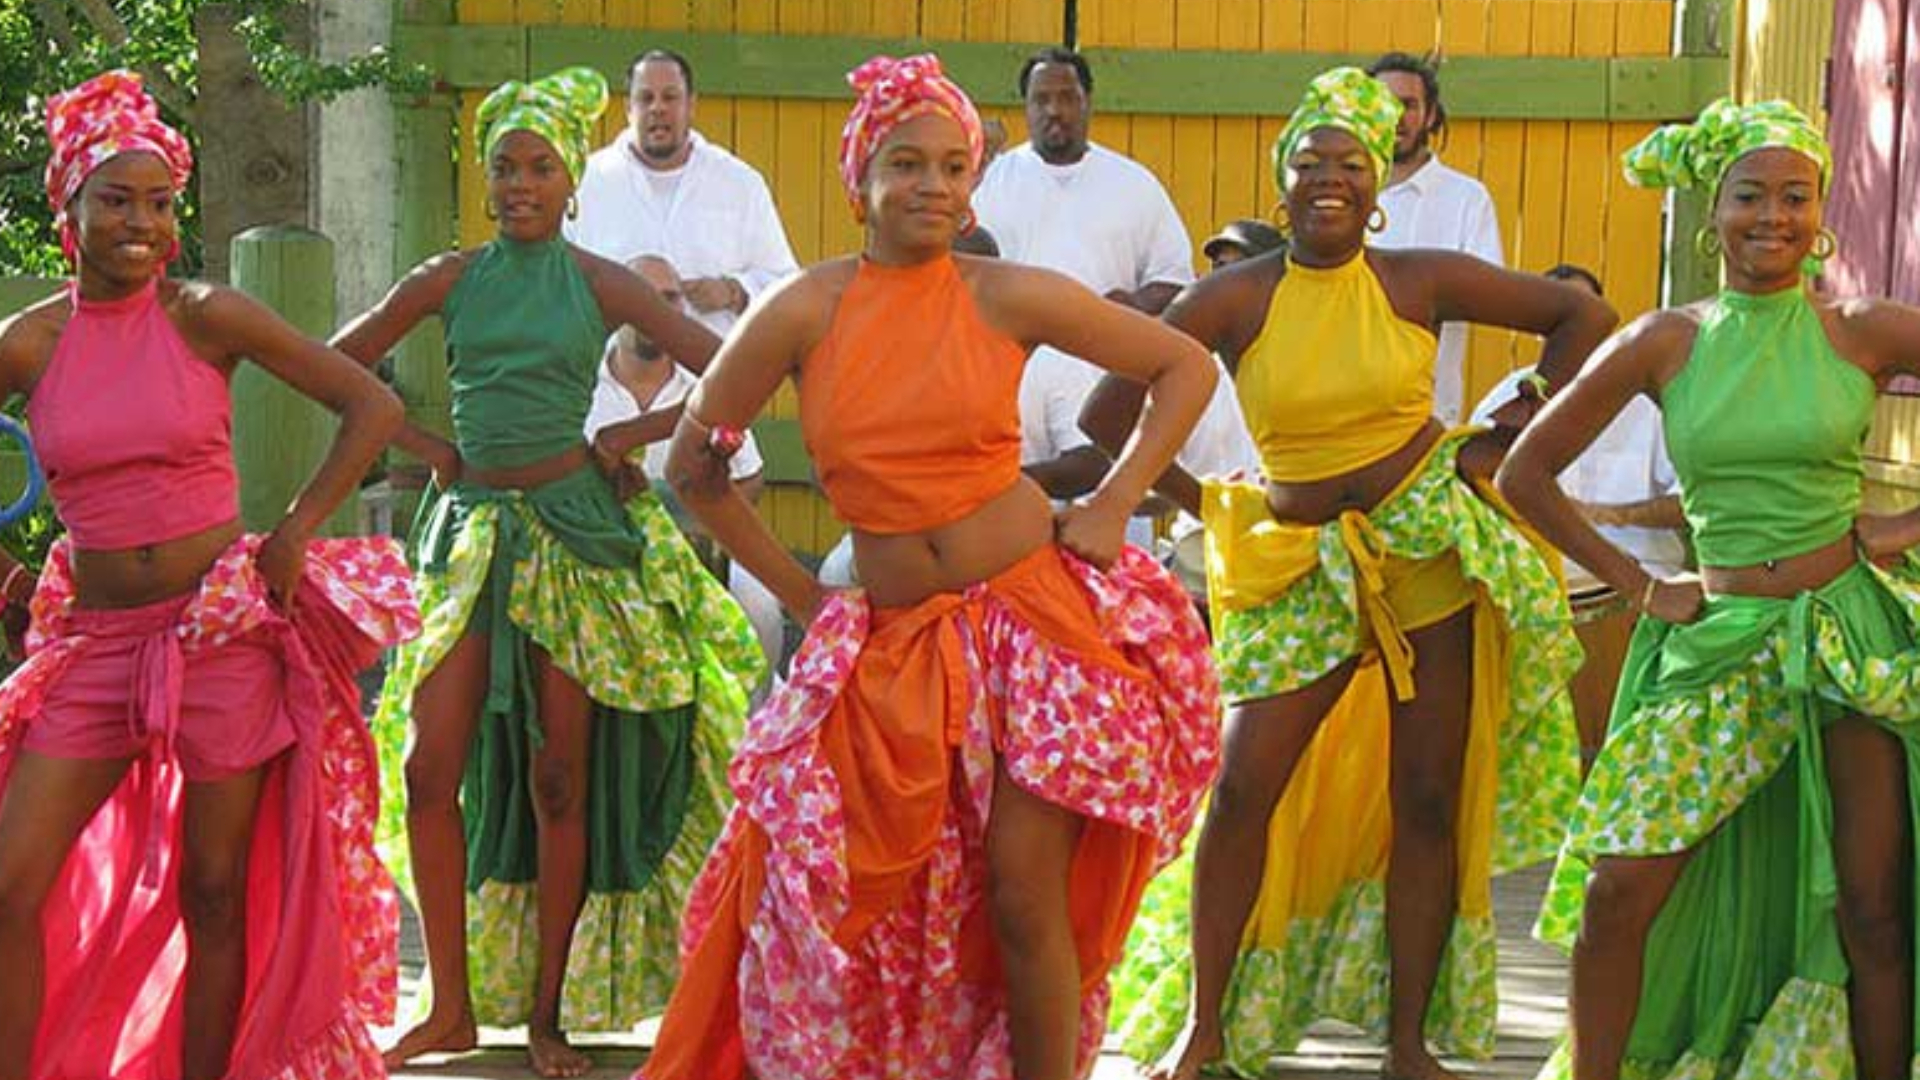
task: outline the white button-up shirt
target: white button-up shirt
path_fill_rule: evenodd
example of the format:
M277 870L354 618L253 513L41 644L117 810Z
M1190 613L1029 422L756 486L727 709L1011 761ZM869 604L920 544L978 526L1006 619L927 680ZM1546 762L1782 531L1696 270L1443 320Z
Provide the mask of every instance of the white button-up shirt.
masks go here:
M653 170L639 160L631 129L590 156L576 194L580 215L562 226L567 239L603 257L624 262L643 254L667 258L683 278L730 277L740 282L750 299L798 268L768 187L757 171L727 151L706 141L698 132L689 132L691 149L687 162L678 170ZM694 315L722 336L738 317L729 310Z
M1101 296L1119 288L1131 292L1158 281L1184 286L1194 280L1191 241L1173 203L1155 175L1137 162L1092 143L1080 161L1067 165L1048 164L1026 142L996 158L972 198L972 210L996 239L1003 259L1064 272Z
M1377 202L1387 217L1385 229L1369 242L1384 249L1427 248L1464 252L1496 265L1505 265L1495 208L1486 187L1477 180L1445 165L1435 155L1404 181L1381 190ZM1442 325L1435 369L1435 412L1448 422L1458 422L1463 413L1467 327L1461 323L1449 323Z

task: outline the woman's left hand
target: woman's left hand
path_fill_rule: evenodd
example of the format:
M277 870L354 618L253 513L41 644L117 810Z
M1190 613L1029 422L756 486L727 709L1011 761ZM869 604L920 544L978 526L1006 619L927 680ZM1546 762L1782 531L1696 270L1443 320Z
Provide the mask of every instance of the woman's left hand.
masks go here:
M305 570L307 538L290 533L282 528L276 530L263 541L255 557L255 568L263 579L274 603L283 611L290 610L292 599Z
M1855 518L1853 533L1860 551L1870 562L1884 567L1896 562L1913 544L1913 523L1911 514L1885 514L1863 513Z
M1128 514L1108 501L1097 496L1089 500L1070 504L1056 512L1054 524L1056 542L1101 570L1108 569L1118 557L1124 545Z
M1491 485L1493 476L1498 470L1513 439L1513 432L1502 433L1506 429L1494 429L1470 437L1461 446L1456 459L1456 471L1461 478L1470 482L1476 481Z

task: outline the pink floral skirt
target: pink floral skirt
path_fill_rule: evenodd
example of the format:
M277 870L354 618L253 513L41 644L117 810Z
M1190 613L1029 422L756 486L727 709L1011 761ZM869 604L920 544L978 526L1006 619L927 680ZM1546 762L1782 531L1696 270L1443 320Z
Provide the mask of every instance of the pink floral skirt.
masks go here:
M396 544L374 539L315 540L289 616L273 606L253 563L261 538L250 535L224 551L189 598L125 610L76 609L66 545L55 547L33 597L27 661L0 688L0 795L23 748L61 756L138 756L127 776L84 830L42 912L47 977L32 1074L46 1080L157 1080L178 1075L181 1058L185 939L176 884L183 781L224 775L272 760L255 825L247 897L248 980L227 1074L231 1080L325 1080L386 1075L366 1026L391 1022L397 987L397 893L372 848L379 796L375 750L360 712L355 678L384 648L419 631L407 568ZM101 688L124 676L119 728L105 725ZM224 688L241 698L225 711L209 696ZM257 709L258 730L237 730L236 720ZM278 693L261 694L262 675L279 677Z
M786 685L754 716L729 772L738 805L693 891L684 925L682 978L643 1076L656 1080L732 1080L744 1075L845 1079L998 1080L1011 1076L1007 1013L987 904L985 840L997 765L1018 786L1086 819L1070 872L1069 898L1082 985L1080 1061L1089 1070L1104 1032L1108 980L1148 878L1178 852L1219 759L1218 691L1203 629L1180 585L1142 553L1129 548L1107 573L1047 546L987 582L904 609L872 609L857 593L834 596L811 628Z

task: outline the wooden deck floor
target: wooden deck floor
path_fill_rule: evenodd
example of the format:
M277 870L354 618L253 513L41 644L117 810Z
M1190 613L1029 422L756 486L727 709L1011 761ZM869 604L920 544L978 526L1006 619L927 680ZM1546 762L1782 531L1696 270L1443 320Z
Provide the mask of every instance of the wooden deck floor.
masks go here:
M1522 1080L1533 1076L1564 1028L1566 980L1565 960L1558 952L1533 941L1527 933L1546 882L1545 866L1496 881L1495 904L1499 929L1501 1002L1498 1049L1493 1061L1453 1064L1460 1075L1481 1080ZM1378 1076L1379 1052L1357 1036L1328 1026L1309 1039L1298 1054L1273 1061L1266 1080L1359 1080ZM453 1058L428 1058L395 1076L457 1080L499 1080L530 1077L517 1031L483 1030L481 1050ZM592 1080L623 1080L643 1061L651 1033L650 1025L631 1035L586 1037L581 1040L597 1060ZM1130 1080L1137 1075L1131 1063L1119 1055L1107 1055L1094 1072L1094 1080ZM404 989L411 998L419 971L417 952L408 951ZM401 1015L410 1015L410 1003L403 1003ZM391 1033L380 1032L383 1046Z

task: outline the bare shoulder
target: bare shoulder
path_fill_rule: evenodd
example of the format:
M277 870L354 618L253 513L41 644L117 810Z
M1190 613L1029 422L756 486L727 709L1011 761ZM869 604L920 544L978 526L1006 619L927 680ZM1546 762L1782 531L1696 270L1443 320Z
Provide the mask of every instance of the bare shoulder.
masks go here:
M827 334L843 294L856 275L859 262L858 257L843 257L817 264L781 280L762 293L747 310L737 334L777 335L792 343L795 356L804 356Z
M60 337L72 313L72 308L64 289L0 320L0 375L11 389L23 390L32 384L50 360Z

